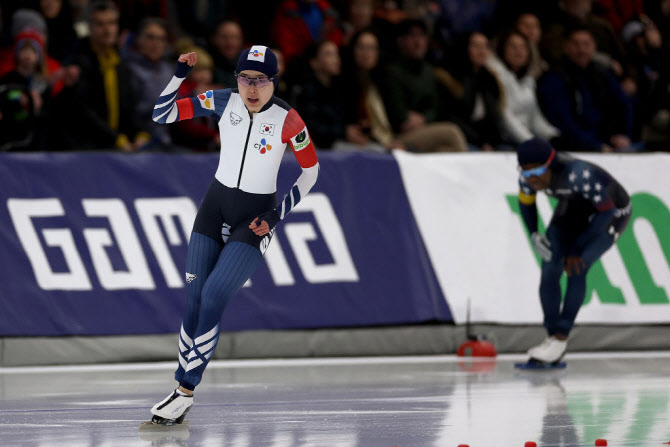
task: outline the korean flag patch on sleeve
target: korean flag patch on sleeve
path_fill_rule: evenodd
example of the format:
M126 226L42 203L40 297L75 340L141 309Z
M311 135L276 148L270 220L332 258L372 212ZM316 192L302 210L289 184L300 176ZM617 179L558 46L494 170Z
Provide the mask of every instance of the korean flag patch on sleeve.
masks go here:
M208 110L215 110L215 107L213 94L212 90L208 90L208 91L204 93L197 96L199 100L201 107Z
M298 134L291 138L291 141L295 152L297 152L307 147L311 142L308 132L306 127L303 128Z

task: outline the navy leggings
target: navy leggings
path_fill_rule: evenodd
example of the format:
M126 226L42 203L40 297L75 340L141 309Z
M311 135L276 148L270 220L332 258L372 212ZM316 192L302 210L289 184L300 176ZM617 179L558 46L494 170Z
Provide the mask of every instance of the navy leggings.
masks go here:
M199 209L189 243L186 266L186 274L188 297L187 306L179 336L179 364L174 377L182 387L192 390L200 383L204 371L215 350L219 337L219 322L229 301L244 284L259 265L272 237L273 231L263 237L256 236L248 226L256 217L276 206L276 194L251 194L235 188L228 188L214 179Z
M543 261L541 271L540 297L544 314L544 326L550 336L559 333L567 336L572 328L578 312L585 298L586 290L586 278L589 268L614 244L614 237L604 231L594 238L584 244L581 253L575 253L583 258L585 268L581 269L579 274L572 273L568 278L564 302L561 309L561 294L560 279L564 271L564 264L571 242L568 234L558 226L550 225L545 234L551 243L552 257L550 261Z

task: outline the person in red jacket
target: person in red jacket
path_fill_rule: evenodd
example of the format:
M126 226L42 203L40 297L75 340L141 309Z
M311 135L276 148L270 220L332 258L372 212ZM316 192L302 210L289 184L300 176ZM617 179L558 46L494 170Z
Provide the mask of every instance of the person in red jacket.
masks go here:
M323 40L333 41L338 47L342 45L343 33L339 25L337 13L327 0L284 0L278 8L272 28L273 37L284 56L286 63L290 63L295 57L303 53L312 43Z

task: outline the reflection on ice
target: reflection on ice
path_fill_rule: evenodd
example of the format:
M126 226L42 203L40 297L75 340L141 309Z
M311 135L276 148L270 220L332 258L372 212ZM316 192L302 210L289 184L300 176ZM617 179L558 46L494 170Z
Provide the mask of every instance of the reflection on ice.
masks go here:
M670 440L670 354L627 355L570 355L566 371L517 371L511 365L522 357L504 356L496 360L473 361L451 357L419 357L246 361L214 362L208 369L188 418L191 424L188 430L139 432L139 423L149 419L149 407L171 387L171 365L153 364L79 368L6 368L0 370L0 438L3 446L40 447L45 446L196 446L277 447L308 446L348 447L433 446L523 446L526 441L535 441L540 446L570 447L593 446L596 438L606 438L611 446L659 445Z

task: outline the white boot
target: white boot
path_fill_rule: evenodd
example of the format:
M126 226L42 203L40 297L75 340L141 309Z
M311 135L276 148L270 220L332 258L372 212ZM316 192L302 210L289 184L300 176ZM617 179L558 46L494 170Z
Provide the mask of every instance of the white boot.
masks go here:
M190 409L193 404L193 396L186 396L179 393L175 390L163 400L152 407L151 412L154 416L151 421L161 424L168 425L178 424L182 422L186 414Z
M529 349L528 354L532 360L533 359L547 363L554 363L559 361L565 354L567 347L567 340L559 340L552 336L551 336L546 338L543 342L533 348Z

